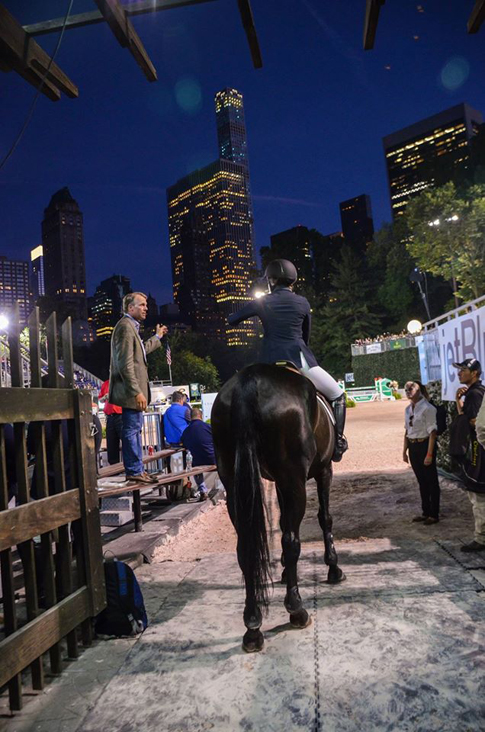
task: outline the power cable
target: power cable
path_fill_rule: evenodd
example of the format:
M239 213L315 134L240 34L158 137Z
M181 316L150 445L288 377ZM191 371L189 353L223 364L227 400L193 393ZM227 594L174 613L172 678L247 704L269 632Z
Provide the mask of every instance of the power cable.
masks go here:
M62 41L66 26L71 13L74 0L69 0L68 8L66 13L61 31L58 38L54 52L50 59L48 66L40 82L25 120L17 136L6 155L0 163L0 172L14 152L21 140L30 122L34 112L44 84L57 55Z

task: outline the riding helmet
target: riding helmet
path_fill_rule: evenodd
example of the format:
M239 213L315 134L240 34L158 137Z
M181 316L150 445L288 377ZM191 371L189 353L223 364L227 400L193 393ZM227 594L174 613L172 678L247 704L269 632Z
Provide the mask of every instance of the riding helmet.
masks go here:
M271 279L277 280L278 284L291 285L296 282L298 275L297 270L293 263L285 259L275 259L268 264L265 271L265 276L268 280Z

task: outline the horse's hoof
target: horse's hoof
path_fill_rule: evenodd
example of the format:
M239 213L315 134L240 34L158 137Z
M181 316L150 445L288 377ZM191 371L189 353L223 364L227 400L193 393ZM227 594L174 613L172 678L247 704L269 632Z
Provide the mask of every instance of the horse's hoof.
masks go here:
M248 630L245 634L243 638L242 649L247 653L251 653L258 652L262 650L264 645L264 637L262 633L258 630Z
M312 621L311 617L305 609L303 609L298 612L294 614L290 615L290 623L292 628L299 629L303 629L311 625Z
M342 582L346 580L346 576L341 569L337 567L332 570L332 568L329 569L327 580L327 584L337 584Z

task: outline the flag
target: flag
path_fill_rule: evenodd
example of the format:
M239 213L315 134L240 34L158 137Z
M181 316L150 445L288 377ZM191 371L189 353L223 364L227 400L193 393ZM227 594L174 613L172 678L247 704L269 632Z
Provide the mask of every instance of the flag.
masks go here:
M172 362L171 351L169 343L167 341L166 350L166 360L168 365L171 366Z

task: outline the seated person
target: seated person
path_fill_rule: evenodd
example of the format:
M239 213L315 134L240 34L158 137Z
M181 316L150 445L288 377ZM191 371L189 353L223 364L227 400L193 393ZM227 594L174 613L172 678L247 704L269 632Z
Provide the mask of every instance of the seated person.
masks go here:
M215 463L215 457L211 426L202 421L202 411L196 407L191 410L191 421L189 425L182 434L182 441L183 445L192 455L192 466L195 467L202 465L211 465ZM206 500L208 496L208 491L204 481L204 475L201 473L194 476L196 482L199 490L199 500L202 501Z
M163 423L165 438L169 446L178 447L181 445L181 438L182 434L190 422L190 413L185 404L183 394L178 391L174 391L171 398L172 402L171 406L167 409L163 416Z

